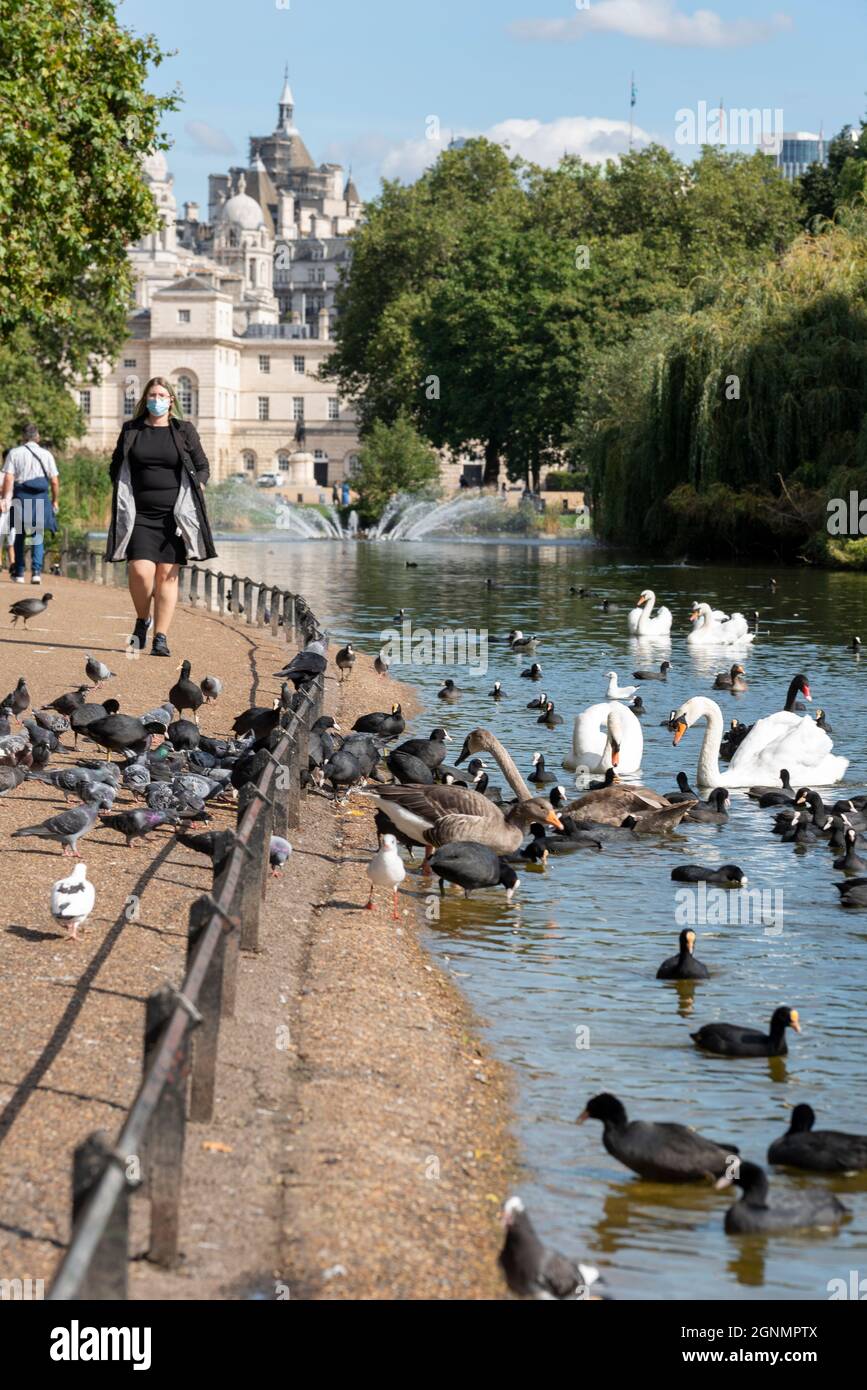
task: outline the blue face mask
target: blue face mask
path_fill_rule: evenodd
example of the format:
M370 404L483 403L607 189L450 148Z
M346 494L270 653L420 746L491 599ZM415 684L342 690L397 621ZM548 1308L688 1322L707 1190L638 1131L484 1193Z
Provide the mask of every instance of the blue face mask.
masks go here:
M152 414L160 417L166 414L169 409L170 403L168 399L164 398L152 398L147 400L147 410Z

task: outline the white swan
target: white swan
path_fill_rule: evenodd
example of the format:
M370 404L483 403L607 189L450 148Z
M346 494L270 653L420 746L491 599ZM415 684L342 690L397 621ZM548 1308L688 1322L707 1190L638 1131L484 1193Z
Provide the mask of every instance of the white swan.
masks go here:
M740 613L734 613L726 620L722 620L718 612L714 612L707 603L696 604L689 620L695 623L695 627L688 633L687 642L692 645L705 645L722 646L751 643L756 635L749 630L748 620Z
M629 709L615 702L593 705L576 717L573 729L572 753L564 759L562 765L566 770L573 771L583 768L590 772L604 772L613 767L623 774L639 771L643 752L643 736L639 720Z
M788 769L792 783L812 786L829 785L842 779L848 766L848 758L832 755L833 740L808 717L781 710L759 720L736 750L726 771L720 772L718 759L723 730L723 717L719 705L706 697L693 697L685 702L671 717L675 730L674 745L678 744L689 727L704 718L707 722L698 761L697 782L700 787L741 787L753 785L760 779L764 782L777 781L782 768Z
M607 674L608 684L606 694L606 700L610 700L630 699L637 691L639 687L635 686L620 688L618 682L618 677L616 672L612 671Z
M657 600L654 591L647 589L640 593L636 607L628 613L628 630L631 635L642 636L669 636L672 625L672 615L670 610L664 605L655 616L652 615Z

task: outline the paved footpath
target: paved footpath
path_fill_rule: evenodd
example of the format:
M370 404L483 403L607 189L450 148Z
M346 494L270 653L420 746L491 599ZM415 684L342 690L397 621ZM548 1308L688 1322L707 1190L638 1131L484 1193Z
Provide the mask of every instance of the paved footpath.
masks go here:
M418 944L427 884L408 877L399 928L386 910L362 912L368 887L363 868L373 846L372 816L354 807L337 812L325 797L309 797L283 881L269 880L259 955L240 958L236 1016L222 1026L214 1121L188 1127L181 1214L182 1257L178 1269L165 1273L146 1263L148 1202L132 1203L130 1297L163 1299L500 1297L496 1211L513 1173L508 1081L477 1041L475 1021L460 995ZM64 939L47 910L51 885L70 864L46 841L9 841L11 830L44 819L62 804L52 789L26 783L0 800L0 830L5 888L0 915L0 1195L0 1278L49 1279L68 1240L71 1151L97 1127L116 1135L140 1079L144 1000L158 985L182 979L189 903L212 885L210 863L157 830L146 847L128 849L117 834L97 828L80 843L98 903L78 945ZM141 712L165 699L182 657L191 660L194 679L215 673L225 682L220 701L199 711L204 732L225 734L238 710L279 693L273 675L287 656L286 639L197 610L179 609L171 635L173 660L124 656L130 602L124 590L53 578L44 586L56 597L27 634L8 625L7 603L36 590L0 584L0 696L25 673L36 705L80 684L88 650L118 673L105 689L129 712ZM359 714L402 698L409 711L412 692L373 675L371 659L361 656L351 682L326 682L326 707L347 729ZM218 811L214 828L234 825L234 811ZM140 899L139 916L128 920L130 898Z

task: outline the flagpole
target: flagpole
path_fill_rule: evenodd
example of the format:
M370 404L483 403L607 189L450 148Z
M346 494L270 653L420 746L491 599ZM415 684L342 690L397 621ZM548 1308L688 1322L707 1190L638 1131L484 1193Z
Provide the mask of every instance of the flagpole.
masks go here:
M633 147L634 129L634 121L635 91L634 70L631 75L630 98L630 112L629 135L629 150L631 151Z

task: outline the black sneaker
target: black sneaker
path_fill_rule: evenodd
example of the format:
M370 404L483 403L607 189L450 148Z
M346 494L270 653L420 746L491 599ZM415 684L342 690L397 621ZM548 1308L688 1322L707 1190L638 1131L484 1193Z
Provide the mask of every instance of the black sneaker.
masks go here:
M138 618L134 626L133 633L130 640L130 645L139 649L143 649L147 637L147 633L152 621L150 618Z
M165 634L157 632L155 635L152 646L151 655L166 657L171 655Z

